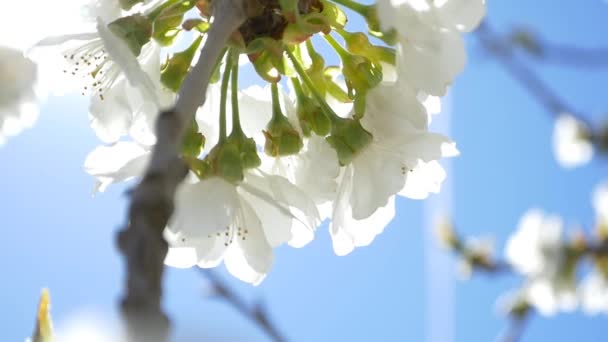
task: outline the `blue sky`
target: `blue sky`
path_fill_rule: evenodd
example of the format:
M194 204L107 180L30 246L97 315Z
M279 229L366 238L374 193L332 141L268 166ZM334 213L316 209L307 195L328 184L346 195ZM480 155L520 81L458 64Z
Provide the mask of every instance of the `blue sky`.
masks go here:
M92 197L93 179L83 172L83 159L98 143L88 125L86 100L79 96L52 98L44 105L37 125L0 148L0 198L4 237L0 258L3 280L0 284L0 312L3 340L19 341L31 331L40 287L50 287L53 300L53 313L58 323L83 312L113 313L120 291L123 268L113 243L114 233L123 221L125 208L124 186L111 187L107 193ZM591 226L593 214L590 202L592 187L607 176L606 159L575 170L562 170L553 159L551 147L552 120L543 108L469 38L469 63L451 91L452 135L463 155L453 161L451 174L454 218L459 230L468 235L495 235L500 255L505 238L526 210L534 206L562 215L567 222ZM425 267L425 237L429 229L423 202L399 199L397 217L370 247L358 249L346 258L333 255L326 226L321 227L314 242L302 249L278 248L272 272L256 289L226 276L227 282L252 303L262 298L278 328L292 341L425 341L427 298L445 295L432 293L426 283L428 272L438 271ZM488 19L500 32L522 23L550 40L589 47L606 46L608 6L602 0L558 1L493 0L488 3ZM198 341L201 332L215 339L230 340L267 341L267 337L225 303L205 297L205 280L194 270L168 270L165 305L173 319L176 341ZM444 274L444 289L454 301L442 303L451 321L431 327L439 332L452 326L454 341L492 341L508 323L496 313L495 298L518 284L518 278L478 276L467 282L457 281L456 272L451 269ZM608 70L579 70L532 63L542 77L580 111L597 121L606 109L605 82ZM534 316L527 329L523 341L598 341L608 333L605 315L591 318L575 313L547 319Z

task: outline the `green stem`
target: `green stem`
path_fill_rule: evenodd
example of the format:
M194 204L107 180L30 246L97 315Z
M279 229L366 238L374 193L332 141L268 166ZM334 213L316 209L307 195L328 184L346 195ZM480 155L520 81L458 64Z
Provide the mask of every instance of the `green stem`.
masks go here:
M297 77L293 77L292 79L291 77L291 82L292 82L297 99L299 100L303 97L305 96L304 91L300 82L298 78Z
M224 70L221 86L220 111L219 127L220 133L219 142L223 142L226 138L226 110L227 94L228 86L232 64L232 51L229 51L225 61L226 64Z
M238 73L239 69L238 60L238 53L235 54L231 49L230 53L232 68L231 90L232 104L232 134L243 134L240 122L238 104Z
M330 34L327 34L322 36L325 38L325 39L336 52L337 52L341 59L346 59L349 57L350 53L345 50Z
M279 96L278 86L277 83L271 83L272 103L273 111L272 118L275 119L282 117L282 112L280 107Z
M363 16L363 17L367 17L368 11L371 6L366 5L350 0L331 0L334 2L350 9Z
M285 49L288 56L295 68L297 73L311 92L325 113L333 122L342 120L333 110L327 103L323 95L317 90L312 81L300 63L294 55L289 49Z

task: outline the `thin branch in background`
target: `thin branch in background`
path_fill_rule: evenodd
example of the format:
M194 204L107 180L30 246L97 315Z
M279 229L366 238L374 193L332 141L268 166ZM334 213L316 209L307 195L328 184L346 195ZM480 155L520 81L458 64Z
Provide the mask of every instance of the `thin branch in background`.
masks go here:
M517 47L531 57L540 61L561 65L566 67L583 68L587 69L608 67L608 48L602 47L594 48L575 46L559 43L551 42L541 37L537 34L530 30L525 28L516 28L504 37L512 45Z
M187 175L187 167L179 156L184 134L188 126L192 121L198 107L203 105L207 88L214 66L229 37L246 19L246 9L245 0L214 0L214 16L215 20L208 33L207 40L201 51L200 57L185 79L179 91L175 107L160 114L156 124L156 132L157 142L153 149L150 162L141 181L130 194L131 200L127 225L118 235L118 246L125 258L127 270L125 293L121 303L122 313L126 323L129 342L150 341L156 342L167 341L169 337L169 320L161 308L162 282L164 267L164 260L169 247L163 236L163 232L174 210L174 198L177 187Z
M210 269L199 269L200 271L207 279L210 282L214 292L214 295L224 300L241 314L260 327L273 341L280 342L287 341L280 333L268 316L268 314L264 306L259 303L252 308L233 290L228 286L224 280Z
M529 319L529 314L524 315L526 316L520 317L512 317L510 324L505 333L500 340L502 342L516 342L520 341L524 333L527 326L527 323Z
M525 65L516 58L515 52L516 48L511 41L502 37L493 30L487 22L483 22L476 32L476 36L484 49L493 55L504 69L539 101L551 115L555 117L563 113L568 113L587 125L589 127L593 127L588 119L579 113L565 100L556 92L549 87L533 70Z

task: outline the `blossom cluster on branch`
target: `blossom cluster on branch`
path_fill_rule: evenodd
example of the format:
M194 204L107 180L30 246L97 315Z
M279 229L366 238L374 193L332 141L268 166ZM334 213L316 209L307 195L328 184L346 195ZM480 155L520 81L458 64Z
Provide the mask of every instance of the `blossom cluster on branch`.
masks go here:
M531 209L522 216L517 228L507 240L504 252L504 261L497 260L493 253L493 249L490 242L479 243L480 239L463 239L453 229L450 223L444 221L439 227L440 240L458 255L469 274L474 271L489 273L513 273L522 277L521 287L509 293L498 301L502 311L517 319L523 319L533 310L544 316L551 316L560 312L571 312L580 307L586 314L608 313L608 184L604 182L598 185L594 191L592 203L596 214L594 227L595 235L587 236L578 228L573 230L569 238L564 238L564 224L562 218L557 215L546 214L541 209Z
M438 190L446 175L438 160L459 154L454 142L447 137L429 131L430 115L423 103L439 100L464 67L466 55L462 35L476 28L485 13L485 0L416 0L398 1L381 0L371 5L345 0L267 0L247 2L247 20L234 32L217 60L204 62L215 65L205 104L198 110L182 144L180 157L189 167L189 177L177 190L175 212L164 233L170 247L165 263L177 267L214 267L223 261L230 273L244 281L258 285L270 271L274 247L285 244L298 248L310 242L322 221L328 219L335 254L346 255L358 247L369 245L395 215L395 196L421 199ZM97 179L96 190L103 191L111 184L143 175L156 140L153 127L159 113L174 104L178 92L215 22L211 10L216 0L119 0L88 2L81 31L46 37L29 49L25 63L38 66L40 80L53 80L53 93L78 92L90 97L90 125L104 144L90 153L85 162L85 170ZM239 87L239 70L251 66L266 86ZM362 16L368 27L362 32L349 30L347 14ZM16 91L24 95L34 82L20 72L23 82ZM0 58L0 63L13 63L15 58ZM0 115L0 123L9 122L10 116ZM326 65L332 57L339 61L339 65ZM24 102L12 95L10 101Z

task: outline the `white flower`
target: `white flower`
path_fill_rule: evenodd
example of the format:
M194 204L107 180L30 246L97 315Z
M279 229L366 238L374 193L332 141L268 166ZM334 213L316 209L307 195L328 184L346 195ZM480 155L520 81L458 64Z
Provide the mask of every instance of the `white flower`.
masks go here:
M166 231L166 236L171 246L166 261L167 265L177 267L215 267L223 260L229 272L240 280L257 285L261 282L269 271L273 260L272 248L287 243L294 247L301 247L311 241L316 227L320 221L314 203L300 190L282 177L263 174L255 170L246 172L244 181L237 185L231 184L218 177L212 177L193 184L185 183L179 189L176 198L176 211Z
M295 155L277 158L261 155L262 163L262 168L269 173L278 175L286 178L307 194L316 203L322 220L331 216L331 210L332 203L336 196L337 186L337 178L340 173L340 169L336 153L322 137L312 135L305 141L305 145L302 151Z
M576 289L576 283L571 279L564 279L558 277L552 278L540 277L542 278L533 279L524 289L527 301L539 311L543 316L551 316L561 311L568 312L575 310L578 304L578 299Z
M562 222L560 218L556 216L546 216L542 211L535 209L531 209L521 218L516 232L511 235L508 240L505 251L505 255L508 262L514 266L517 271L525 275L534 275L553 270L557 267L557 257L560 252L562 228Z
M334 250L341 255L349 253L355 247L368 245L392 218L394 214L393 204L389 203L397 193L417 198L425 198L429 191L435 192L445 176L439 164L433 162L443 157L458 155L454 143L443 135L427 132L428 117L424 108L418 101L412 89L402 82L389 84L382 84L369 92L366 102L366 112L361 121L362 126L373 135L373 141L356 155L350 164L345 166L334 205L330 229L334 243ZM364 229L349 228L351 224L357 227L362 226L366 220L374 221ZM409 178L410 173L414 176Z
M556 119L553 134L553 146L554 156L562 167L567 168L572 168L584 165L590 161L593 155L593 147L589 137L589 129L585 124L569 114L562 114Z
M23 53L14 49L0 46L0 82L2 85L0 92L0 146L8 137L17 135L24 129L32 126L37 118L38 112L36 102L35 86L37 77L37 72L36 65L30 60L24 57Z
M586 313L592 315L600 313L608 313L608 281L604 275L597 271L592 271L581 283L579 287L579 295L580 297L582 310Z
M446 0L442 1L408 0L403 1L381 0L377 5L379 18L384 29L396 28L399 40L398 59L397 63L399 77L409 82L417 89L431 95L443 95L457 74L461 72L464 67L466 56L462 39L459 33L473 30L485 14L485 0Z
M505 251L506 260L520 273L527 277L527 283L525 287L526 299L544 315L551 315L561 310L568 311L573 310L577 304L576 290L572 270L568 269L566 257L562 242L562 220L556 216L546 216L542 211L534 209L527 212L521 219L517 230L508 240Z
M154 83L142 68L139 61L125 42L113 34L101 18L97 18L97 32L80 33L48 37L37 43L30 52L30 56L39 63L41 71L49 91L59 95L79 88L83 94L87 93L102 100L104 99L104 94L111 89L122 77L126 77L131 85L140 89L145 97L152 99L156 98ZM142 48L151 48L150 43ZM147 55L143 51L141 55Z
M608 228L608 182L602 182L595 188L593 196L593 206L595 211L597 224Z
M132 86L125 78L120 78L105 94L103 100L99 97L92 97L89 110L91 125L98 137L105 143L111 143L115 142L128 133L137 141L143 144L150 145L155 143L154 129L157 116L161 110L170 106L174 101L175 95L161 85L160 80L160 49L156 45L142 51L142 68L152 82L155 95L152 99L146 96L146 92L137 87Z

